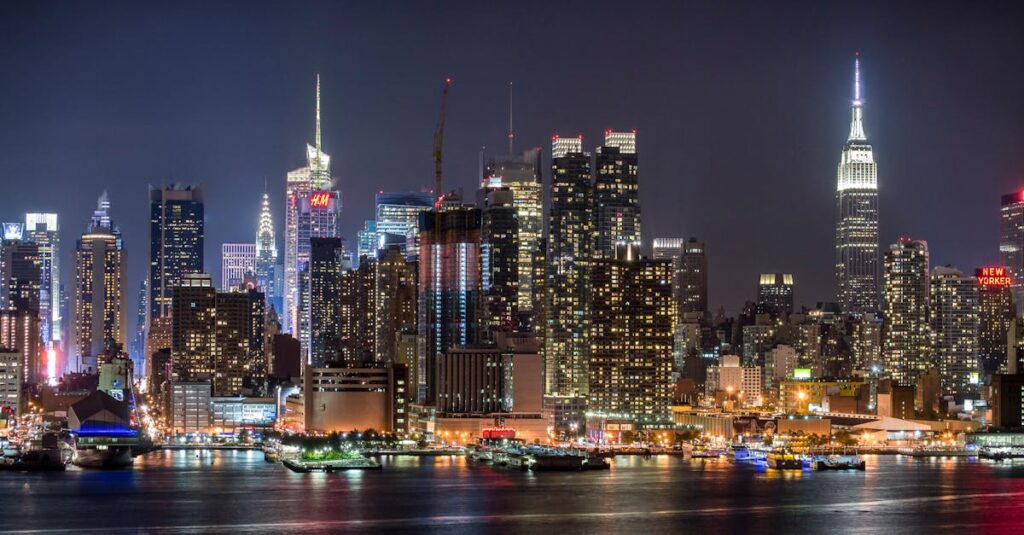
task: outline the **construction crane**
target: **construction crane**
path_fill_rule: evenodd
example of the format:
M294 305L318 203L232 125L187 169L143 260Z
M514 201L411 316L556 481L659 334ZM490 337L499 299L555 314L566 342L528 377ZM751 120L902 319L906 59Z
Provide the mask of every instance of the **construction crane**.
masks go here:
M444 86L442 96L440 116L437 128L434 134L433 158L435 167L435 210L437 214L436 218L439 223L441 206L442 190L442 155L444 130L446 118L447 102L451 82L451 78L444 79Z

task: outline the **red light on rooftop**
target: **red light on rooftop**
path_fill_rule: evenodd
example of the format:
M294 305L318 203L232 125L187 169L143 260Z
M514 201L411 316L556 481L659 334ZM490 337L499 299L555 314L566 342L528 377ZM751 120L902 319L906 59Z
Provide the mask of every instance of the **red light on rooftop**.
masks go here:
M552 135L552 140L556 140L559 139L559 134L556 133Z

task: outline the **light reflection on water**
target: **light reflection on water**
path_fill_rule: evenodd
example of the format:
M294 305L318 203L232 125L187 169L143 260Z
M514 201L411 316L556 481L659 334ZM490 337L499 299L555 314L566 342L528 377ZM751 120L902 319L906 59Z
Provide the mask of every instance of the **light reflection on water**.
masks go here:
M259 451L159 451L137 459L133 470L111 471L73 470L56 474L0 473L0 496L4 496L4 522L0 529L94 529L107 533L117 526L129 531L159 527L161 531L248 531L272 533L301 530L329 532L350 529L475 532L498 527L529 531L568 533L674 531L683 524L690 530L764 532L798 521L802 531L816 532L842 525L850 529L917 531L979 522L996 531L1014 526L1024 505L1024 463L997 463L959 459L916 459L898 456L867 456L867 472L780 471L719 460L687 460L676 456L618 457L606 471L535 473L468 463L464 457L382 457L383 471L297 474L265 460Z

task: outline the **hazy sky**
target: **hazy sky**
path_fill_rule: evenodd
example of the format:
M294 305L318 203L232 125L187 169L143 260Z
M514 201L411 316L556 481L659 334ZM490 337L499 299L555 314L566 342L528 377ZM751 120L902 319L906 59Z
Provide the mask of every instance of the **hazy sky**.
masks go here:
M3 2L0 13L0 221L21 220L26 211L55 211L61 216L65 283L71 282L70 253L102 190L107 189L128 250L133 297L148 264L148 185L176 181L206 185L206 268L218 278L221 242L254 240L259 198L267 181L281 237L285 173L304 164L304 143L313 139L314 73L322 73L323 138L344 195L343 232L351 247L364 219L372 217L375 191L418 190L433 185L431 147L443 77L453 77L445 153L446 185L475 189L480 146L504 152L508 82L514 82L517 148L548 147L552 133L583 134L586 150L594 149L604 128L637 129L644 238L696 235L708 244L712 305L734 311L754 295L759 271L794 272L798 304L833 299L834 196L838 158L848 131L853 52L862 51L866 125L879 165L882 248L902 234L928 240L934 264L952 263L966 270L997 260L999 194L1024 186L1024 18L1020 4L959 3L785 2L730 3L620 2L272 2L110 2Z

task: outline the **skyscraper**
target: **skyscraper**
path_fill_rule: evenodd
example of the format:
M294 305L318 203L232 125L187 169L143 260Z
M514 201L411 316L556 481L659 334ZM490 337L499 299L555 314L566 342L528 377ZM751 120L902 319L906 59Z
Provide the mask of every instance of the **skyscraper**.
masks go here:
M381 250L375 266L374 333L376 339L374 354L375 360L379 363L391 364L400 361L398 346L403 332L415 331L417 318L416 272L415 265L407 261L404 252L396 245Z
M40 288L42 264L37 243L19 240L4 240L0 249L0 275L2 275L2 284L0 284L0 307L27 311L39 316L40 310Z
M638 188L638 156L636 150L636 133L606 130L604 145L597 148L595 157L594 180L594 210L596 241L594 252L595 258L614 258L616 244L623 243L641 245L641 223Z
M630 243L617 246L615 259L595 259L591 272L592 299L589 402L587 410L622 415L640 422L670 422L673 383L671 374L676 310L671 285L672 261L640 258L638 248Z
M366 220L362 229L358 232L357 243L357 260L365 257L373 259L377 258L377 251L379 246L375 220Z
M147 359L145 358L146 336L146 317L148 310L148 301L147 279L143 278L140 282L137 294L137 302L135 331L130 351L135 367L135 372L137 377L142 377L148 374L150 370L145 369Z
M263 193L256 237L256 275L257 283L264 294L268 307L272 307L276 312L281 310L278 264L278 252L276 246L276 233L274 228L268 193Z
M708 313L708 265L704 243L692 237L684 244L679 275L678 279L680 288L679 294L680 314L691 312Z
M1009 272L1013 280L1011 288L1018 315L1024 312L1024 191L1004 194L1001 198L1001 205L1000 214L1001 218L1000 249L1003 264Z
M99 358L104 355L110 359L109 351L115 343L125 348L128 342L127 297L127 260L120 233L112 224L108 216L104 218L94 218L89 228L77 241L75 253L75 281L71 314L71 338L70 359L78 371L98 372L98 365L106 361ZM110 205L101 197L101 203L107 204L102 210L105 215Z
M555 136L552 142L552 156L551 203L549 211L549 233L547 253L548 274L547 287L547 329L545 340L546 393L550 395L585 399L589 390L590 267L592 259L593 235L593 189L591 181L590 155L582 151L582 138L562 138Z
M29 384L34 384L43 378L43 366L41 360L42 353L40 349L39 322L38 313L30 310L22 310L6 308L0 308L0 347L19 353L22 360L20 381Z
M198 273L190 273L183 277L179 283L173 288L172 299L171 357L173 370L173 381L178 382L212 381L215 373L216 338L216 290L209 275Z
M43 342L50 348L61 345L63 330L61 314L61 295L60 254L57 213L27 213L26 218L25 233L26 239L38 245L41 265L40 298L40 329Z
M221 250L221 291L229 291L238 289L247 275L254 276L256 272L257 256L257 243L223 243Z
M850 130L838 167L836 241L836 270L838 285L838 300L843 312L858 314L878 311L879 230L877 166L874 160L872 146L868 143L863 122L863 102L861 95L859 56L855 59L854 92Z
M308 300L310 304L310 334L309 363L316 368L323 368L329 363L338 362L341 353L342 319L341 305L342 293L341 285L343 252L341 238L312 238L310 261L308 265Z
M930 367L931 342L928 321L929 275L929 255L927 245L924 241L902 238L896 243L891 245L886 253L884 263L884 316L886 321L883 332L883 358L887 374L899 384L910 385L915 383L918 376Z
M792 274L784 273L764 273L760 275L759 281L756 308L757 314L770 314L774 316L786 316L793 313L794 307L794 280Z
M482 283L480 255L481 233L481 210L475 207L443 205L439 214L432 212L420 213L420 240L418 320L420 355L419 360L419 400L435 400L436 376L435 364L437 357L454 346L478 343L482 317L481 302Z
M320 120L320 82L317 74L316 95L315 145L306 144L307 166L288 173L286 197L284 281L283 310L281 315L285 332L297 334L306 355L310 346L308 307L302 307L299 276L310 260L310 239L315 238L340 238L339 219L341 208L341 196L331 176L330 156L322 152Z
M506 187L490 189L485 198L482 216L481 248L482 281L487 328L485 335L491 339L494 332L515 330L519 324L518 315L520 304L518 289L521 279L518 274L522 268L519 244L519 221L512 191Z
M148 323L151 327L154 320L168 316L170 310L173 288L179 285L185 275L203 272L204 260L204 199L202 186L173 184L162 188L150 188L150 238L149 301L150 307ZM94 217L110 219L102 207Z
M418 261L419 249L419 213L432 210L433 204L433 197L430 193L408 192L381 192L376 195L376 229L378 241L378 247L382 249L391 245L397 245L410 261Z
M171 346L174 382L210 381L213 396L239 396L246 385L254 385L262 378L254 376L263 370L263 351L259 327L265 320L261 317L263 296L257 291L216 292L209 274L187 274L173 291Z
M979 331L978 338L979 358L983 374L987 376L998 373L1007 366L1007 357L1008 353L1007 336L1016 316L1011 290L1013 279L1008 270L1002 266L988 266L976 269L976 278L978 286L978 307Z
M944 395L953 395L959 400L977 395L980 370L978 355L978 287L975 277L965 277L962 272L950 266L943 266L932 269L930 280L929 307L929 321L932 338L933 357L939 368Z
M535 308L539 308L539 294L535 291L534 277L535 273L534 264L541 259L536 254L543 237L543 185L540 175L540 149L532 149L520 155L511 154L496 158L488 164L485 175L482 179L482 189L484 193L493 189L508 188L512 195L512 204L516 212L517 225L516 238L518 252L517 267L516 302L515 310L520 327L526 328L532 324L532 316Z
M684 248L685 238L654 238L652 245L652 259L659 260L668 260L672 261L674 271L679 269Z

